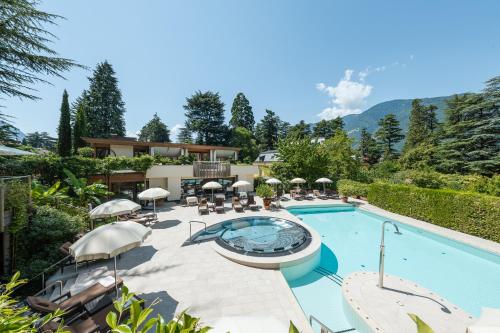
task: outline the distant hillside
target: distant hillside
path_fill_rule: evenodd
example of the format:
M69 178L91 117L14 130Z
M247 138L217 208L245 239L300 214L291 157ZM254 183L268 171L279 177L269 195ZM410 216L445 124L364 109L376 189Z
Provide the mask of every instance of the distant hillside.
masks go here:
M24 133L17 128L15 128L16 136L16 140L20 142L24 139L25 135ZM0 126L4 125L5 123L4 121L0 120Z
M343 117L345 124L345 129L350 135L356 139L359 139L360 132L363 127L367 128L370 133L374 133L378 127L378 120L388 114L393 113L400 122L403 132L406 134L408 127L411 104L413 99L399 99L380 103L368 109L360 114L354 114ZM432 104L438 107L437 116L440 121L444 121L444 109L447 107L445 101L452 96L441 96L443 97L426 98L422 98L423 104L428 105Z

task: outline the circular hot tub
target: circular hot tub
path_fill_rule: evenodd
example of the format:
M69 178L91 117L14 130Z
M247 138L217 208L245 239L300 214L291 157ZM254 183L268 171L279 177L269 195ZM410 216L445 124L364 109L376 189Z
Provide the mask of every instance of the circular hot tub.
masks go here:
M311 239L310 233L303 226L291 221L279 218L257 216L259 217L247 217L226 221L221 224L221 230L219 236L216 240L217 244L224 248L228 249L235 252L253 256L279 256L294 253L301 250L309 244Z

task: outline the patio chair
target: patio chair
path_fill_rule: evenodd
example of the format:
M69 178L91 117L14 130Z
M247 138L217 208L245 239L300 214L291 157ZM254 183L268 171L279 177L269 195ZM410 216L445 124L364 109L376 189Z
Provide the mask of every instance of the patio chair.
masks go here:
M306 191L305 196L304 195L305 199L310 200L314 200L315 198L315 197L312 191L308 190L310 191Z
M187 196L186 198L186 202L188 206L195 206L199 204L198 197L194 196Z
M335 199L339 199L339 196L337 192L330 189L328 189L327 188L326 193L327 198Z
M313 193L316 198L323 199L323 200L327 198L325 194L320 192L319 190L313 190Z
M243 212L243 206L242 206L238 197L233 197L232 202L232 207L235 212Z
M258 210L259 208L256 203L255 200L255 199L254 195L249 195L248 198L248 208L250 208L252 210Z
M198 213L201 215L207 213L205 214L209 214L209 207L206 199L202 199L198 205Z
M93 314L90 314L85 311L81 313L78 317L64 323L62 329L65 331L72 333L91 333L108 332L109 328L106 319L108 313L113 312L118 314L113 304L109 304ZM54 320L52 320L40 327L39 332L50 333L57 332L60 325L60 323ZM130 311L125 311L122 315L122 319L126 319L130 316Z
M37 312L45 315L53 312L58 309L63 310L66 317L73 314L77 311L82 309L83 306L99 297L109 294L115 291L115 283L105 286L98 282L84 290L74 295L68 292L51 301L45 298L36 296L29 296L26 298L26 302L31 309ZM117 276L117 285L120 286L123 284L123 280Z
M216 197L215 200L215 211L218 213L224 213L224 197Z

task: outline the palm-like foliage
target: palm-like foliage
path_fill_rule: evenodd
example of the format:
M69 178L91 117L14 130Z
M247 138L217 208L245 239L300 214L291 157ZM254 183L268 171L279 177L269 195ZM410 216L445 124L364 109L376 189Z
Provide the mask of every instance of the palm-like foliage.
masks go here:
M41 326L56 317L59 317L62 313L62 311L56 311L55 313L47 315L41 318L37 315L30 314L30 309L26 306L19 306L18 301L12 298L12 294L17 288L19 286L27 282L24 280L19 280L20 274L18 271L6 285L0 285L0 332L9 333L16 333L20 332L27 333L33 333L37 332L37 327ZM57 332L62 332L59 328Z
M31 193L33 201L38 205L57 204L57 203L66 202L69 198L67 195L67 188L62 188L60 180L50 187L46 186L35 180L32 182L32 186Z
M63 170L67 177L66 182L70 186L71 191L74 195L74 203L79 206L84 207L91 203L100 204L103 197L109 196L113 194L112 192L108 191L107 186L103 184L99 183L95 183L88 185L86 178L77 178L68 168Z

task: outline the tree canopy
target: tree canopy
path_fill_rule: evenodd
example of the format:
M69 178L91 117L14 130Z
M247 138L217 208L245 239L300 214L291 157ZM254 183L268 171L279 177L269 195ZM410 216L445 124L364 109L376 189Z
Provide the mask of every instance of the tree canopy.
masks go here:
M280 118L276 115L273 111L266 109L266 114L257 125L256 130L256 136L262 150L273 150L277 145L279 137L280 126L282 125Z
M82 102L78 107L75 117L73 131L73 150L75 154L79 148L87 146L86 145L82 138L83 137L87 136L87 125L85 109L85 106Z
M118 82L111 64L106 61L98 64L89 78L90 85L86 94L81 97L85 100L86 110L86 116L89 136L99 138L106 138L112 135L121 136L125 136L125 123L124 119L125 107L120 89L118 87Z
M180 129L177 138L177 142L182 143L190 144L193 143L193 140L191 131L185 127L184 127Z
M253 113L252 108L248 100L244 94L241 92L236 95L233 101L231 109L231 115L230 124L232 128L241 127L245 128L252 132L255 126L255 122Z
M378 125L379 127L375 134L375 136L378 141L383 153L383 157L386 159L392 159L396 158L398 154L395 148L395 144L401 141L404 137L401 128L398 126L400 125L394 114L387 114L385 117L379 120Z
M210 91L204 92L198 91L190 97L186 99L186 104L184 105L186 120L186 128L190 131L196 133L196 142L200 144L216 145L220 145L226 142L228 134L228 129L224 122L225 121L224 112L224 103L222 102L219 94Z
M139 140L143 141L158 142L170 142L170 132L167 127L165 123L162 122L156 112L153 117L147 124L143 126L139 134Z
M337 118L329 120L324 120L324 119L320 121L314 126L313 133L314 137L327 139L334 136L335 134L338 130L342 130L344 125L343 120L339 117L337 117Z
M369 165L373 165L377 163L381 157L381 153L378 145L376 141L373 137L367 130L365 127L361 131L361 135L358 148L359 154L364 162Z
M41 148L49 150L53 150L56 147L57 143L57 139L52 137L46 132L42 132L34 131L36 132L28 133L26 134L23 140L23 144L28 145L34 148Z

